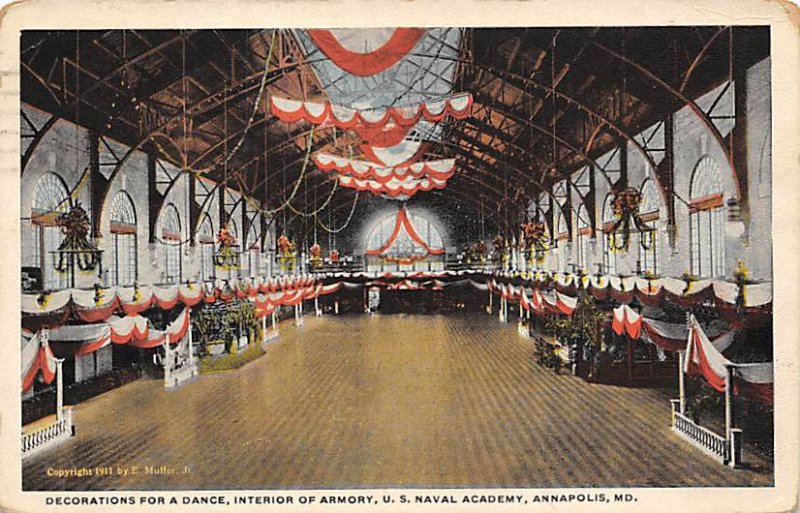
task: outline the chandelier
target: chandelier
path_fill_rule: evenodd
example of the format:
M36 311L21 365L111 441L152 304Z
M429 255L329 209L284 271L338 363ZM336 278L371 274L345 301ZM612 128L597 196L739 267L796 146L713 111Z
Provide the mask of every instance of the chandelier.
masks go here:
M639 210L642 199L641 193L636 189L630 187L616 193L613 200L613 214L616 220L607 234L610 248L615 251L625 252L628 250L632 231L640 234L639 243L644 250L649 250L655 245L655 229L647 225L641 218Z
M101 266L101 252L88 238L90 227L90 221L87 213L79 203L75 203L68 212L59 214L56 219L56 224L61 228L64 238L58 249L52 253L56 256L54 266L55 270L62 273L74 270L75 265L80 271L89 272Z
M231 270L238 269L240 265L240 257L235 237L229 231L225 224L220 230L217 237L218 247L217 251L214 256L214 263L216 267L222 270Z

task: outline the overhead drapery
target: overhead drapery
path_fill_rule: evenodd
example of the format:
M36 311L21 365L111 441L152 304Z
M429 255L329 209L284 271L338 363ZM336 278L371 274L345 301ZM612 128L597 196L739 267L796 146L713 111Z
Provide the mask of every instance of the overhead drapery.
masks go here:
M396 28L390 38L378 48L372 51L363 53L353 51L345 47L330 30L309 29L305 31L317 47L339 67L349 73L359 76L370 76L388 69L396 64L411 51L425 33L425 28Z
M455 159L444 159L422 162L401 166L380 166L370 162L345 158L325 153L319 153L314 157L314 161L318 168L324 171L333 171L361 179L369 179L385 184L393 179L402 180L410 178L417 179L426 177L438 180L448 180L455 171Z
M346 107L333 105L329 102L302 101L274 96L270 97L271 113L288 124L305 121L315 125L329 124L342 129L355 129L360 126L371 128L383 128L389 124L412 127L421 120L437 123L448 117L456 119L465 119L471 115L472 95L468 93L463 93L441 100L430 101L407 107L391 107L366 110L359 110Z
M414 228L409 218L405 207L401 205L398 212L393 230L389 238L381 247L366 251L365 254L376 256L384 255L389 248L394 244L400 232L401 228L405 230L411 240L424 249L427 254L432 255L439 255L444 254L445 248L431 248L418 234Z
M420 179L406 178L402 179L392 178L388 181L384 183L373 180L363 180L346 175L339 175L339 184L344 187L355 189L361 191L367 191L376 194L383 194L395 198L401 197L408 198L421 191L425 192L436 189L443 189L446 185L447 180L439 180L432 178L424 178Z
M396 145L383 147L376 145L363 144L359 146L361 150L367 158L374 163L383 166L405 166L410 165L418 161L427 150L427 144L419 141L405 140Z

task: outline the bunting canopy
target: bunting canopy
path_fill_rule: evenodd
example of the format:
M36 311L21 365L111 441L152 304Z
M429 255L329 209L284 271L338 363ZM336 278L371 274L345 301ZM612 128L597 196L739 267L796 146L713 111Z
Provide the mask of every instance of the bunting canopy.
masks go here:
M393 198L403 200L411 197L420 191L425 192L436 189L442 189L446 186L447 180L440 180L433 178L424 178L420 179L408 178L399 179L393 178L385 182L373 180L363 180L346 175L339 175L339 184L345 187L377 194L383 194Z
M422 28L391 28L387 29L372 29L373 40L368 42L374 42L376 36L380 38L388 33L388 37L384 41L378 40L378 45L374 50L361 52L357 46L363 42L366 46L368 40L358 37L358 33L354 34L352 30L330 30L310 29L306 32L313 42L336 66L353 75L360 76L369 76L382 72L395 65L409 53L419 42L426 30Z
M426 177L443 181L449 179L455 171L455 159L444 159L413 163L409 165L393 166L381 166L369 161L357 160L340 157L326 153L319 153L314 157L314 161L318 168L324 171L333 171L360 179L370 179L381 183L385 183L393 179L401 180L406 179L417 179Z

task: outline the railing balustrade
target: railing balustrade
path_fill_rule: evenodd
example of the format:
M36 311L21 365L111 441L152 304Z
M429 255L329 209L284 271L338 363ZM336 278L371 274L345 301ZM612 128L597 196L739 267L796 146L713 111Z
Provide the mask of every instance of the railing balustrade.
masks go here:
M71 410L66 409L62 418L34 431L22 434L22 457L25 458L59 442L67 439L73 435L73 423Z
M680 436L711 456L717 459L722 463L727 464L730 459L730 449L729 444L725 437L697 424L688 417L675 409L675 404L673 401L673 419L672 430Z

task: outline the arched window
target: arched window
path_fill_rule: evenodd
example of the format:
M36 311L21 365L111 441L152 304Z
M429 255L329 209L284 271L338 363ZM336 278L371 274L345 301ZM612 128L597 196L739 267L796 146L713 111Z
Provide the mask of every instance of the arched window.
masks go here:
M110 228L111 238L107 258L110 274L111 285L132 285L138 280L137 271L137 220L133 202L126 192L118 192L112 201L110 211Z
M259 219L256 215L251 222L243 248L242 263L242 276L255 277L259 270L260 258L260 232Z
M602 215L603 223L602 227L603 235L603 262L606 273L611 274L617 274L617 252L612 249L610 238L611 230L616 220L614 216L613 209L614 194L609 193L606 197L604 202Z
M576 238L578 253L578 266L589 271L589 241L592 231L588 212L583 202L577 211L576 224L577 228L576 233Z
M182 273L182 236L180 216L178 211L174 204L168 204L163 209L160 220L160 242L164 250L165 265L164 272L164 281L167 283L177 283L181 281Z
M661 203L656 186L653 180L648 179L643 182L641 189L641 193L642 199L639 210L640 219L649 227L655 230L649 233L641 233L638 247L639 255L639 260L642 271L657 275L659 270L659 253L658 248L660 243L658 231L659 208Z
M62 179L54 173L47 173L40 178L35 187L32 203L32 211L31 220L33 225L32 250L32 265L41 269L42 285L45 290L52 290L65 288L69 286L69 278L66 273L58 273L55 269L55 254L63 240L63 235L56 223L56 218L58 214L65 212L69 209L69 192Z
M691 271L694 275L705 278L724 275L725 267L723 189L717 162L709 157L703 157L698 163L693 174L690 192L690 212L689 216L690 226Z
M367 264L367 271L416 270L442 270L445 264L441 255L428 255L423 247L412 240L405 228L401 228L391 246L386 250L384 257L374 256L368 257ZM407 211L407 215L413 229L423 242L430 248L437 249L443 247L443 238L436 223L423 214ZM368 233L366 247L367 251L381 248L390 238L396 225L398 212L392 212L384 216L374 223Z
M211 218L207 213L203 215L198 231L197 240L200 249L201 271L201 278L203 281L215 279L214 255L215 235Z

